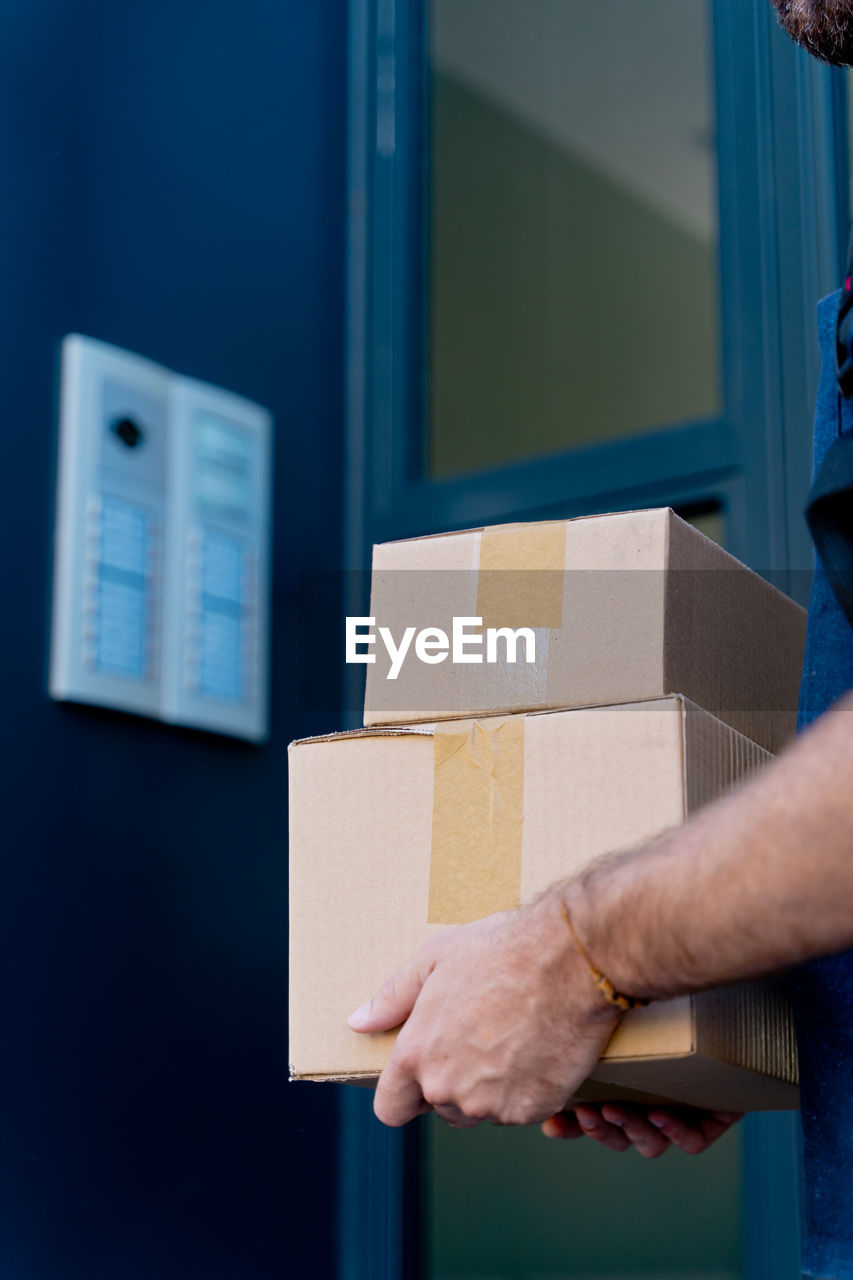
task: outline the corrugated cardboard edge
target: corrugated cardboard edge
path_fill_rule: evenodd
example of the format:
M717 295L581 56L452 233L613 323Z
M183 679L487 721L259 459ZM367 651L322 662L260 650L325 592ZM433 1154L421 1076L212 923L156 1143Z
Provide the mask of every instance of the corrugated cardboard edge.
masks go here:
M665 630L679 640L666 648L662 690L683 693L698 705L713 706L715 716L757 742L776 752L794 735L802 658L805 644L806 612L796 601L669 510L665 558L666 575ZM719 685L727 690L727 705L720 705ZM768 617L774 618L772 631L765 624Z
M774 759L772 753L746 737L737 730L683 695L673 695L681 703L685 789L684 794L685 818L693 815L701 807L741 784ZM690 760L696 754L707 763L702 770L690 769ZM718 749L721 743L725 745L725 750Z
M295 748L318 743L324 743L368 737L402 737L410 735L432 736L432 722L400 726L368 726L351 730L338 731L292 740L288 745L288 752Z
M693 1050L686 1054L656 1054L609 1057L605 1053L590 1077L597 1090L612 1085L614 1101L622 1098L626 1088L666 1090L669 1100L687 1105L717 1105L723 1110L791 1110L799 1107L796 1041L792 1016L782 982L773 980L735 984L690 996ZM682 695L676 694L653 701L676 701L681 707L682 771L685 819L774 759L769 752ZM698 755L706 765L702 770L690 769L690 759ZM643 1011L626 1017L643 1017Z
M623 1084L615 1085L601 1081L589 1079L575 1093L572 1100L596 1102L614 1101L627 1102L650 1106L668 1106L677 1100L659 1093L640 1090ZM293 1082L326 1083L345 1084L363 1088L375 1089L379 1078L376 1074L354 1074L345 1076L326 1074L298 1074L291 1069L289 1080Z
M297 1072L291 1064L289 1065L289 1082L306 1082L355 1084L367 1087L375 1087L380 1077L374 1073L351 1073L347 1074L331 1073Z
M597 709L612 711L626 711L641 710L657 703L676 702L690 702L683 695L676 693L667 693L642 698L629 703L615 704L601 701L567 707L556 704L520 711L516 708L495 709L475 716L432 715L429 720L409 722L395 725L380 724L369 724L352 730L336 731L293 740L288 745L288 750L305 745L357 738L384 737L404 737L408 735L432 736L437 726L443 726L450 722L488 721L513 717L525 718L574 711L593 711ZM703 714L715 719L713 714L696 707Z
M430 713L429 718L407 720L397 732L402 732L409 728L413 730L463 719L473 719L482 720L499 717L504 718L517 715L529 716L567 711L578 711L644 705L650 702L661 701L678 695L653 693L648 696L637 699L635 703L605 703L598 701L587 703L577 702L568 708L556 698L552 702L539 704L533 708L521 711L515 706L505 705L493 707L474 716L469 711L463 714L451 712L442 715L435 712ZM377 732L392 728L380 719L366 713L364 729L350 732ZM374 713L377 717L382 713Z
M724 1111L759 1111L796 1110L799 1105L799 1093L796 1085L717 1059L695 1053L679 1057L603 1062L596 1071L596 1083L613 1088L613 1100L620 1100L628 1088L641 1092L654 1090L658 1096L665 1096L670 1103Z
M572 1097L577 1100L627 1102L649 1105L684 1105L724 1111L775 1111L796 1110L799 1106L799 1092L796 1085L759 1075L755 1072L696 1054L678 1056L602 1064L601 1076L586 1080ZM375 1074L355 1074L348 1075L296 1073L291 1070L290 1082L347 1084L375 1090L379 1077ZM643 1088L642 1083L647 1077L649 1088ZM626 1076L631 1082L626 1084L621 1076Z
M793 1020L783 979L768 979L760 982L740 983L698 994L693 998L698 1032L696 1048L699 1053L796 1086L798 1082L798 1056Z
M797 1050L793 1018L783 981L771 978L758 982L742 982L693 995L694 1047L697 1054L777 1080L795 1090L798 1082ZM770 753L686 698L681 698L684 742L685 813L687 817L731 788L740 785L774 758ZM690 769L690 758L695 753L715 768ZM725 752L718 748L725 743ZM717 739L716 750L711 744Z

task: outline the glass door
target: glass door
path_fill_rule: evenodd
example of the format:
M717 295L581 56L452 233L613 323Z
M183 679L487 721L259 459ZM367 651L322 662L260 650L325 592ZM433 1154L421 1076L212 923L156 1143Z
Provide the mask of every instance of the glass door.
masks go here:
M561 0L433 0L428 10L428 130L425 438L421 466L432 481L456 477L721 416L719 359L717 158L708 0L619 0L606 6L575 5ZM622 1160L588 1142L548 1144L535 1130L480 1129L459 1134L435 1119L428 1121L427 1168L430 1280L500 1280L676 1274L735 1280L740 1262L740 1144L733 1134L701 1163L676 1153L650 1168L635 1154ZM622 1207L604 1231L607 1205Z
M722 405L719 364L717 152L708 0L618 0L606 6L577 5L558 0L435 0L429 7L428 253L426 438L423 463L427 476L442 478L720 416Z
M791 572L811 560L800 511L808 483L814 363L814 303L836 283L840 240L838 79L801 56L776 29L767 0L662 0L594 6L551 0L352 0L347 564L367 568L370 543L460 527L662 505L673 506L752 566L807 589ZM348 1280L423 1276L427 1280L622 1280L643 1276L666 1280L793 1280L798 1277L796 1128L791 1117L754 1117L701 1160L670 1154L655 1164L578 1143L549 1143L534 1130L451 1131L429 1119L399 1135L372 1121L369 1096L350 1089L346 1101L343 1276Z

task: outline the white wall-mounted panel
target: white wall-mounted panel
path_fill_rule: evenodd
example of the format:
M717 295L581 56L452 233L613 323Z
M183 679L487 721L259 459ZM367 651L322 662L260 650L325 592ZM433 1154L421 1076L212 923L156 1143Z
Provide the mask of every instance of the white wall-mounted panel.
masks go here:
M265 409L219 388L182 377L144 359L92 339L71 334L63 344L55 543L50 692L56 698L102 705L255 740L268 733L271 417Z

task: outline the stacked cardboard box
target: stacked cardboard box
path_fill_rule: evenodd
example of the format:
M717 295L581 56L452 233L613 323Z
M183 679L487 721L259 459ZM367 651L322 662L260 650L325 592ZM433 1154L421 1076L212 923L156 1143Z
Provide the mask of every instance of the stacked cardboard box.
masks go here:
M363 1037L348 1030L345 1018L434 930L516 905L607 852L636 845L673 825L766 762L793 730L804 635L804 611L666 509L450 534L375 547L369 634L364 730L294 743L290 750L291 902L290 1061L293 1078L373 1081L386 1062L395 1034ZM751 983L650 1006L625 1015L584 1091L587 1097L663 1099L724 1110L796 1107L796 1052L788 1009L775 983ZM507 634L479 641L475 618L484 632L523 628L512 663ZM454 618L466 643L453 653Z

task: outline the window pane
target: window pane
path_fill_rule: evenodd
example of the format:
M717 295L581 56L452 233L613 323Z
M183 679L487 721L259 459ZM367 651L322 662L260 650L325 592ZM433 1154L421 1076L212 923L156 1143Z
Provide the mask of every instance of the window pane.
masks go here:
M722 546L725 546L725 518L721 509L716 508L696 514L682 513L682 518L686 520L708 538Z
M588 1139L565 1141L544 1139L537 1126L515 1129L484 1125L472 1130L452 1130L436 1117L429 1117L428 1130L431 1155L429 1238L430 1280L688 1280L737 1280L740 1275L740 1136L736 1128L698 1159L671 1149L661 1160L649 1161L631 1152L619 1156Z
M537 1127L497 1129L485 1124L471 1131L453 1131L435 1116L427 1118L427 1226L430 1280L687 1280L737 1280L740 1275L742 1170L740 1136L737 1127L699 1159L671 1150L662 1160L649 1162L634 1154L619 1157L588 1139L562 1142L543 1139ZM724 510L710 502L703 508L683 511L683 518L721 545L725 544Z
M581 5L565 0L433 0L430 10L431 109L428 318L430 391L425 463L429 475L441 477L675 424L719 411L716 176L707 0L612 0L606 5Z

